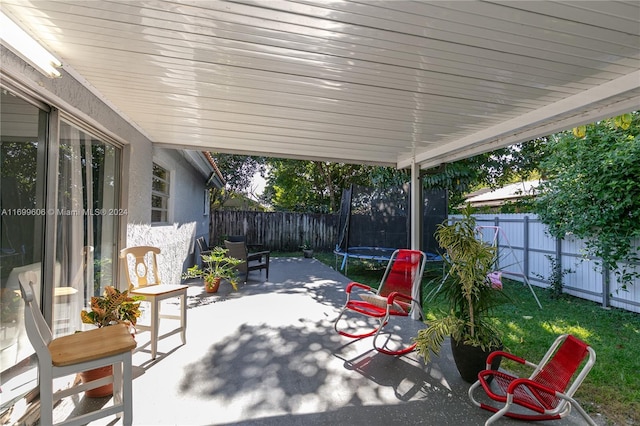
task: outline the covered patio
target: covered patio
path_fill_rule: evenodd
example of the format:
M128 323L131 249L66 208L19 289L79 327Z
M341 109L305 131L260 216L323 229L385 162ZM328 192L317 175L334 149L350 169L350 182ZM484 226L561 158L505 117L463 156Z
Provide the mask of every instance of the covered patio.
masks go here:
M420 174L448 163L640 108L640 5L633 1L522 2L358 1L111 1L107 2L2 0L1 12L56 58L42 64L3 39L0 49L0 85L5 92L7 123L31 123L31 132L10 134L20 144L38 140L38 167L32 182L46 182L46 189L33 184L42 212L59 207L55 195L69 186L54 168L66 146L59 128L95 138L114 152L112 203L105 205L121 212L104 244L105 252L86 261L67 239L57 242L56 220L22 227L39 231L24 241L34 247L28 264L41 262L43 314L51 324L55 319L56 260L49 253L73 252L68 265L69 277L95 261L108 263L117 271L115 251L132 244L125 228L132 224L152 223L151 184L171 170L173 189L187 173L174 168L178 160L169 158L169 150L205 151L387 166L411 170L413 219L420 217ZM396 423L481 424L488 415L470 406L462 383L445 356L427 367L412 357L393 359L371 353L368 340L351 344L333 333L330 322L343 300L342 288L347 279L322 265L290 259L275 261L270 283L253 283L224 299L203 295L195 284L190 293L188 345L177 348L173 337L162 342L165 354L149 365L149 353L136 353L139 376L134 380L135 424L290 423ZM176 193L159 222L206 221L209 207L201 190L186 202ZM411 247L419 247L420 222L411 222ZM198 206L196 213L180 211L184 205ZM418 323L407 323L405 333L413 334ZM88 227L75 234L93 236Z
M138 334L139 350L134 355L134 425L210 425L214 424L299 425L385 424L476 425L485 423L490 413L473 406L467 396L468 384L461 379L454 365L447 342L440 357L426 365L416 353L398 358L373 352L370 339L351 341L335 333L332 324L345 299L344 288L350 279L316 260L299 258L274 258L268 282L254 272L247 284L234 293L225 285L216 296L205 293L199 281L190 282L187 345L181 347L178 335L160 341L158 358L152 361L145 345L147 333ZM88 404L110 404L109 398L82 400L76 408L67 403L57 408L57 415L64 416L74 409L81 410ZM412 337L422 325L408 318L397 332ZM573 414L566 419L548 423L560 426L582 424L582 419ZM91 425L121 424L113 419L104 419ZM504 418L499 424L525 424ZM601 425L604 419L591 415Z

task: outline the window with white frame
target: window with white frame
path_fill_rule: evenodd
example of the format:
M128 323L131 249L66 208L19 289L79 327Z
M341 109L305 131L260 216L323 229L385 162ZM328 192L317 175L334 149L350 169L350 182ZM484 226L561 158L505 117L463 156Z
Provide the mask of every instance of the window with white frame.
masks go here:
M159 223L168 222L168 215L170 180L170 176L169 171L153 162L152 191L151 220L152 223Z

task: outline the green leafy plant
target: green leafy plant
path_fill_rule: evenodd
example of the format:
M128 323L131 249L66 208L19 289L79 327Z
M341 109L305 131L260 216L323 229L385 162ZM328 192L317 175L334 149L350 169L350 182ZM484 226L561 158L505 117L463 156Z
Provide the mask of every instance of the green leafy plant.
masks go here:
M614 118L585 126L576 133L566 132L556 135L550 142L551 153L542 164L545 180L535 204L540 220L548 226L550 235L560 238L571 235L585 240L588 255L602 260L600 265L603 270L612 269L624 289L640 274L634 265L640 260L640 254L632 242L640 237L640 186L637 181L640 174L640 113L626 114L625 128L616 126Z
M549 260L550 264L550 274L547 278L542 275L536 273L532 274L538 277L538 278L545 279L550 283L548 289L551 294L551 298L558 298L563 296L563 281L566 274L574 272L571 268L562 268L560 262L558 262L555 256L548 255L544 256Z
M300 244L300 249L305 250L311 250L312 248L310 240L305 240L303 244L301 246Z
M129 326L135 326L141 314L140 307L140 301L144 298L141 296L130 296L128 290L120 291L112 286L106 286L102 296L95 296L91 298L91 311L81 310L81 319L83 323L96 325L98 328L111 325L123 323Z
M500 335L491 320L492 309L506 299L504 294L491 285L488 276L495 269L496 249L477 238L474 219L471 215L469 206L462 220L449 224L443 223L438 226L435 235L440 247L446 251L444 258L446 274L435 297L443 299L449 311L430 321L425 329L420 330L416 338L418 351L428 363L432 353L438 356L443 340L450 335L455 341L474 346L479 346L486 350L499 347L501 343Z
M202 269L197 265L191 266L183 276L184 279L197 278L203 278L204 283L207 288L213 287L215 281L223 279L229 282L236 291L238 280L236 267L244 261L227 255L228 250L224 248L217 246L208 254L203 254L202 259L206 266Z

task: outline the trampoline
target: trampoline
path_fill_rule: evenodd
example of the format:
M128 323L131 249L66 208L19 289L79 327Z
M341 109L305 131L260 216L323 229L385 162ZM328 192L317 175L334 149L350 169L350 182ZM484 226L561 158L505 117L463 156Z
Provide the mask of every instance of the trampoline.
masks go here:
M340 270L347 272L348 259L368 260L378 262L388 262L393 252L397 249L410 247L409 230L410 226L409 203L410 203L409 186L405 185L387 188L370 188L353 185L343 191L339 219L339 236L334 252L336 256L336 270L341 257ZM447 195L445 190L423 190L423 218L422 223L423 231L421 249L427 256L427 261L441 261L442 259L438 253L439 248L433 234L437 225L447 219Z
M336 258L336 269L337 267L337 259L342 256L340 270L345 270L346 274L347 263L349 258L363 260L367 260L387 263L390 259L393 252L398 249L394 248L372 247L349 247L347 251L341 251L338 245L334 251ZM441 261L442 257L438 254L426 252L426 262L430 261L434 262Z

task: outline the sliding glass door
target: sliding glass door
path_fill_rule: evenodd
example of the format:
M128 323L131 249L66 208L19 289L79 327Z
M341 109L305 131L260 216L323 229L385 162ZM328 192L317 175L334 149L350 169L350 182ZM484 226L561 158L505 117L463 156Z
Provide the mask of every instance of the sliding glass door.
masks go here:
M23 319L24 307L18 284L18 273L31 269L41 274L44 249L44 227L46 216L45 196L47 145L47 132L49 116L45 106L39 107L4 89L0 95L1 111L0 120L0 367L1 408L32 388L37 379L37 372L30 357L34 352L25 336ZM41 282L36 284L36 296L41 306Z
M55 335L64 335L82 328L79 313L81 309L88 306L92 296L101 294L105 286L114 284L114 271L117 255L115 251L119 216L122 212L119 208L119 169L120 149L113 146L64 121L60 124L60 132L56 219L56 264L60 267L61 280L55 283L53 319Z
M119 207L121 148L104 136L60 112L50 113L47 106L31 102L4 89L1 94L0 149L0 279L1 288L0 365L0 409L36 386L37 378L32 349L25 334L23 320L24 304L19 293L18 274L26 270L34 270L40 278L35 287L36 296L55 337L73 333L84 328L80 320L80 311L89 306L91 296L101 294L106 285L115 285L117 258L117 238L121 214L127 214Z

